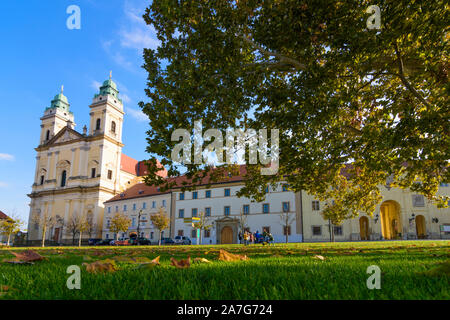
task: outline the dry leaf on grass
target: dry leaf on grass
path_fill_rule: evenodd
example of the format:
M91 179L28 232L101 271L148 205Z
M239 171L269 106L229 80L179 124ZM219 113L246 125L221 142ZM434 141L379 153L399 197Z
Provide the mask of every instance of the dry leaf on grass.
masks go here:
M1 297L9 293L12 289L12 288L6 285L0 285L0 297Z
M113 272L117 270L117 268L114 260L108 259L104 260L98 261L88 264L90 263L83 263L84 266L86 266L86 271L90 273L107 272Z
M189 256L187 259L182 259L178 261L176 259L172 258L170 259L171 263L171 265L175 266L177 268L188 268L190 267L190 263L191 261Z
M8 260L6 259L2 261L4 262L16 264L21 264L28 263L33 264L34 261L39 261L44 259L44 257L35 252L31 250L24 250L26 251L18 252L9 252L17 257L12 260Z
M324 261L325 259L323 256L319 255L315 255L314 258Z
M194 262L206 263L210 263L212 262L205 258L196 257L198 258L194 258Z
M245 261L250 259L245 255L233 254L221 249L219 252L219 260L224 261L236 261L241 260Z

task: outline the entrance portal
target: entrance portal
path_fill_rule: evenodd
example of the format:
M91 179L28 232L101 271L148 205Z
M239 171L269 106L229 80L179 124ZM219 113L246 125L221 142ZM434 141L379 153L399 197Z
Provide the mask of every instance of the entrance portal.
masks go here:
M223 227L223 228L221 232L221 244L232 244L233 242L233 231L231 227L227 226Z
M359 219L360 229L360 236L361 240L369 240L369 222L368 217L364 216Z
M417 238L420 239L425 239L426 237L426 224L425 219L423 215L419 215L415 217L416 229Z
M401 232L402 228L400 216L400 205L394 201L390 200L382 203L380 210L382 229L383 239L399 239L401 236Z

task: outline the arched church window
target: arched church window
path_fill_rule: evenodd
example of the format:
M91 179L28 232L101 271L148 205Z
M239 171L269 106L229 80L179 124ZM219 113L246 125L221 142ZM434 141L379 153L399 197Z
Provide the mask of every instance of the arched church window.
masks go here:
M46 140L49 140L50 134L50 130L47 130L46 135Z
M111 130L114 134L116 131L116 123L113 121L112 121L111 126Z
M66 170L64 170L62 171L61 180L61 187L65 187L66 183L66 174L67 176Z
M102 120L98 119L96 121L96 130L100 130L100 127L101 121Z

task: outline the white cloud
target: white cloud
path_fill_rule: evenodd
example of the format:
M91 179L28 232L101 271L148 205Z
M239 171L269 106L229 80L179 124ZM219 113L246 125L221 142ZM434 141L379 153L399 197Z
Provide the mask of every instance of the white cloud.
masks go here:
M8 186L8 184L4 182L0 181L0 188L4 188Z
M124 103L129 104L131 102L131 98L125 93L120 93L120 97Z
M0 160L13 161L14 161L15 157L12 155L4 153L0 153Z
M147 115L144 114L141 110L137 110L132 108L126 108L126 112L131 116L137 120L143 122L144 122L149 120Z
M120 30L120 42L122 47L136 49L140 51L144 48L149 48L154 49L158 47L161 42L156 38L154 30L148 26L143 27L135 27L130 30Z
M93 80L91 83L91 87L96 91L98 91L100 87L102 84L100 82Z

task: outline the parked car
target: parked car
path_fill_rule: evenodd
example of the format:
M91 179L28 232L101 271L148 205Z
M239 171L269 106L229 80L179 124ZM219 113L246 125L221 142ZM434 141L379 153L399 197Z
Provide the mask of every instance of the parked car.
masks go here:
M161 245L174 245L176 244L174 240L171 238L162 238L161 241Z
M174 238L174 242L177 244L184 245L191 245L192 243L192 242L189 237L183 236L177 236Z
M111 245L111 242L114 240L108 239L104 239L99 241L98 241L94 244L97 246L104 246Z
M112 245L118 245L116 246L123 245L131 245L130 239L121 237L117 240L113 240L109 243Z
M98 238L96 239L89 239L88 241L88 245L93 246L94 244L95 246L97 242L102 241L102 239L98 239Z
M137 239L135 238L131 238L129 241L131 245L150 245L151 243L151 241L149 239L141 237L142 238Z

